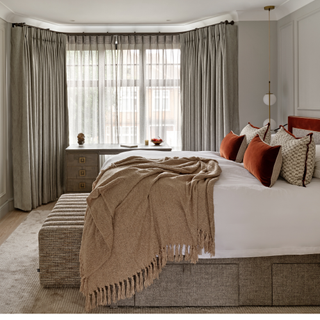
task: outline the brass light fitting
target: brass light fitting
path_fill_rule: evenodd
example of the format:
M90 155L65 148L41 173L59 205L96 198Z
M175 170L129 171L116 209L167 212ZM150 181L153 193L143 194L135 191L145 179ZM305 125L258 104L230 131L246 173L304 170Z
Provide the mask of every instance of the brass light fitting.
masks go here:
M275 6L266 6L265 5L264 10L271 10L275 9Z

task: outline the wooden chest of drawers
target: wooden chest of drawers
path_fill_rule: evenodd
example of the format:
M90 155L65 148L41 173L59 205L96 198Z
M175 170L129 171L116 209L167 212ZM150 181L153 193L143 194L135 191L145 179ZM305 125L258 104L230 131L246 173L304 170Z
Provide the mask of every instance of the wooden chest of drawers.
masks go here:
M92 184L95 180L98 175L99 171L99 155L97 152L79 151L67 151L66 160L66 192L91 192L92 188Z
M141 145L133 149L113 144L84 144L83 146L71 145L66 149L66 193L85 192L92 192L92 185L99 173L99 155L113 155L133 150L148 151L170 151L173 149L165 143L163 143L159 146L147 145L149 146Z

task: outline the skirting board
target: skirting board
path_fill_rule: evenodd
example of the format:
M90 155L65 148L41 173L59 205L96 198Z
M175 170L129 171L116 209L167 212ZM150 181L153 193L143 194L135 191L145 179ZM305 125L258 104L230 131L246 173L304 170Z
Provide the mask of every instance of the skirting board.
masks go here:
M10 199L6 201L0 208L0 219L2 218L8 213L14 209L13 199Z

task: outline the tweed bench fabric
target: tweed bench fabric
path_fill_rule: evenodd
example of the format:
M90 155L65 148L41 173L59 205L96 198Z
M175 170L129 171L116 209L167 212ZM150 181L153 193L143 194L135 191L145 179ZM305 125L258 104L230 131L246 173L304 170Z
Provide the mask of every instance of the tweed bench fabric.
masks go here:
M76 194L65 194L61 196L52 211L48 216L39 232L38 238L39 240L39 257L40 279L40 284L45 287L80 287L79 258L79 254L82 236L84 221L84 217L87 205L86 200L88 193Z

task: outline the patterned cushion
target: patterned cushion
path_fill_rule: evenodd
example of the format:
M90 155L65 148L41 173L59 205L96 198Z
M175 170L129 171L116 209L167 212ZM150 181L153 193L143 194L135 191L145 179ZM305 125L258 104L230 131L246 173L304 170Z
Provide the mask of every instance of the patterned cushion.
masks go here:
M318 178L320 178L320 145L316 145L316 149L315 164L314 172L313 177Z
M237 162L242 162L244 153L246 149L247 145L246 141L246 137L245 135L239 136L230 131L225 137L222 141L220 147L220 156L221 156L229 160L231 160Z
M272 145L282 145L282 154L283 160L280 175L286 180L290 183L296 185L301 186L305 186L311 181L314 170L315 158L315 144L313 139L313 135L314 134L310 133L306 136L302 138L297 138L292 134L286 130L282 125L272 140Z
M271 140L271 135L270 126L269 122L267 125L260 128L254 126L249 122L242 130L240 134L241 135L246 135L247 142L247 146L249 144L254 137L258 134L261 140L268 144L270 144Z

